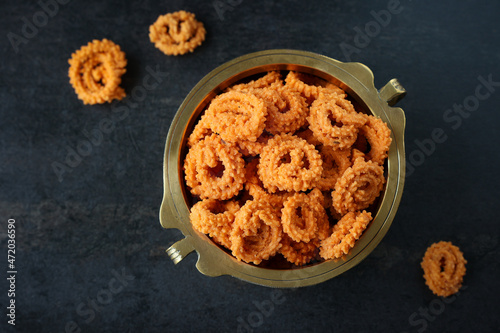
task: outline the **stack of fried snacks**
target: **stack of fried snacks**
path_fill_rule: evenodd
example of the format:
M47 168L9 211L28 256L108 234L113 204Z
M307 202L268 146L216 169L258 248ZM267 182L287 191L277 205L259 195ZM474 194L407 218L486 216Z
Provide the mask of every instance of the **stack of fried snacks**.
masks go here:
M74 53L69 61L70 66L69 71L70 82L78 96L85 104L101 104L106 102L110 102L115 99L120 100L126 96L125 91L120 87L121 81L121 77L126 71L125 67L127 63L124 52L122 52L119 46L107 39L91 41Z
M234 85L212 99L187 139L188 151L184 161L184 172L186 184L196 203L191 208L190 218L194 229L211 237L214 242L226 248L239 260L258 265L279 253L293 265L301 266L312 262L345 257L371 222L375 202L383 190L385 182L384 165L391 141L391 131L382 120L355 110L346 93L336 85L305 73L272 71L252 81Z

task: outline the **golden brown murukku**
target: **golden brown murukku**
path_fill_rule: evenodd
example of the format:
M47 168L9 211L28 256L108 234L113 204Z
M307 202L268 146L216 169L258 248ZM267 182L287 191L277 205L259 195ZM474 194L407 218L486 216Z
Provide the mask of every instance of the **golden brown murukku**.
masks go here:
M315 76L303 73L296 72L294 71L290 71L285 79L286 85L291 88L297 91L306 98L308 104L310 104L319 97L320 93L328 93L336 95L344 99L347 96L343 90L337 86L333 84L319 78Z
M371 213L364 211L362 212L349 212L341 218L333 228L331 235L320 243L320 256L325 259L336 259L348 254L350 250L355 244L369 224L372 218Z
M336 95L326 94L320 94L318 98L312 104L310 108L310 113L308 120L310 127L316 138L324 144L330 146L334 149L349 149L356 141L359 129L368 120L363 116L355 112L351 103L344 98L340 98Z
M195 229L205 234L207 234L219 244L229 248L231 247L230 237L235 216L240 207L236 201L221 202L214 199L206 199L197 203L191 207L190 218L192 224Z
M302 241L296 242L290 238L287 234L284 234L281 243L281 247L279 251L289 262L295 265L300 266L307 264L315 258L317 253L317 249L319 245L319 240L316 239L306 243Z
M322 158L323 164L323 171L321 175L316 184L317 188L323 191L328 190L333 190L338 178L343 175L346 169L352 165L350 158L351 150L333 150L332 147L323 145L319 147L319 151Z
M263 149L260 158L258 173L266 189L273 193L277 191L305 191L313 187L315 183L321 175L322 171L322 162L321 157L316 149L306 141L298 137L287 134L280 134L271 139Z
M212 131L219 134L225 142L236 142L240 140L245 140L255 142L264 130L267 113L266 103L261 99L250 93L246 93L239 91L230 91L219 95L212 100L205 114L209 119Z
M107 39L101 40L94 40L73 53L69 61L70 66L68 74L69 74L70 82L78 96L85 104L101 104L106 102L110 102L115 99L120 100L126 96L125 91L120 87L121 81L121 77L126 71L125 67L127 63L124 53L118 45Z
M251 80L250 82L233 85L233 86L228 88L228 91L233 90L247 90L252 89L271 88L269 87L276 88L282 86L283 84L281 80L281 74L276 71L270 71L265 75L255 80Z
M467 262L464 258L462 253L459 248L450 242L441 241L431 245L426 252L420 265L424 271L424 276L427 285L434 294L438 296L447 297L456 293L461 287L466 270L465 265Z
M208 198L227 200L238 194L243 187L245 179L245 163L241 155L234 144L223 142L219 135L212 134L191 147L185 159L184 168L186 184L190 189L191 193L198 196L203 199Z
M369 116L365 115L367 121L364 125L360 127L358 136L364 137L368 143L370 147L369 151L366 154L366 159L374 162L379 164L383 164L384 160L388 157L388 153L390 145L392 140L390 136L391 132L386 123L385 123L380 119L373 116Z
M167 55L180 55L192 52L205 40L206 31L203 24L195 19L195 14L181 10L179 11L159 16L155 23L149 27L149 33L150 41L160 50Z
M362 158L357 158L354 162L352 166L347 169L337 182L332 193L333 203L334 208L341 214L362 210L370 206L379 195L383 188L385 180L383 167L371 161L366 161Z
M273 208L268 204L262 201L251 200L246 202L244 206L236 213L233 229L231 235L231 250L233 255L239 260L258 265L262 260L266 260L275 255L281 246L282 230L280 220L276 215Z

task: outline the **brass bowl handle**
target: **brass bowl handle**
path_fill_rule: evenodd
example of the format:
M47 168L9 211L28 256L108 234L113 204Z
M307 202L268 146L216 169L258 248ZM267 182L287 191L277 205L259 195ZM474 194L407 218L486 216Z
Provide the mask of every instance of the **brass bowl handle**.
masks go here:
M379 94L383 101L387 102L389 106L393 106L399 101L406 95L406 91L396 78L392 78L383 88L380 89Z

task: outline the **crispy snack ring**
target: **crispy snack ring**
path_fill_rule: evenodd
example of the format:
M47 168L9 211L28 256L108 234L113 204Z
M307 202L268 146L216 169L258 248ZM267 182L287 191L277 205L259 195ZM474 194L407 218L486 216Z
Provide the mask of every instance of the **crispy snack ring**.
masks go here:
M343 215L348 212L352 212L364 209L370 206L379 195L383 188L385 181L383 167L371 161L366 162L362 157L355 160L352 166L348 168L338 180L332 193L333 205L338 212Z
M243 187L245 179L245 163L237 149L233 144L223 142L219 135L213 134L210 136L206 137L195 145L191 147L185 159L184 167L186 184L190 187L191 194L199 196L201 199L208 198L223 200L229 199L236 195Z
M288 198L284 203L282 211L282 221L283 231L295 242L308 242L319 237L319 226L324 227L326 222L327 230L321 230L321 238L326 238L328 231L328 218L322 204L323 200L322 194L319 190L315 189L319 194L308 195L304 193L296 193Z
M193 52L195 48L202 44L205 39L206 31L202 23L196 20L194 14L184 11L180 11L159 16L157 20L149 29L150 33L149 32L150 41L156 45L154 46L167 55L181 55L189 52Z
M351 150L333 150L332 147L323 145L319 147L319 151L323 161L323 172L316 185L317 188L323 191L328 190L333 190L336 183L339 178L344 174L345 170L352 165L350 158Z
M316 149L306 141L298 137L287 134L276 135L276 136L268 141L267 145L263 149L260 158L258 169L259 176L262 181L265 188L272 193L279 191L305 191L312 188L321 175L322 171L322 162L321 157Z
M213 199L207 199L198 202L191 208L190 217L191 223L196 230L208 235L219 244L229 248L231 247L230 235L235 216L240 207L238 203L234 201L223 202Z
M332 235L320 243L320 256L325 259L336 259L348 254L350 250L355 244L369 224L372 218L371 213L364 212L349 212L341 218L333 228Z
M281 80L281 74L276 71L271 71L262 77L258 79L245 83L238 84L228 88L228 91L233 90L237 90L239 91L253 89L270 88L268 87L276 88L282 86L283 84Z
M280 221L274 212L274 209L268 204L261 201L251 200L246 203L236 214L234 225L231 235L231 248L232 253L238 260L242 260L248 263L260 264L262 260L266 260L277 253L281 245L282 233L282 229Z
M457 246L455 246L450 242L441 241L433 244L428 248L421 263L421 266L424 271L424 277L428 286L433 293L438 296L447 297L457 292L461 288L464 276L466 272L465 264L468 262L463 258L463 254Z
M366 157L367 159L379 164L383 164L384 160L388 157L388 153L390 145L392 140L390 136L391 132L386 123L385 123L380 119L373 116L365 116L367 120L366 124L359 128L359 136L364 137L370 146L370 150L367 152Z
M356 141L359 128L367 122L367 118L362 115L355 112L350 102L344 99L331 94L321 94L312 104L310 108L310 113L308 120L310 127L317 139L326 145L330 146L334 149L349 149Z
M264 130L267 113L266 103L261 99L252 94L238 91L229 91L214 98L206 111L206 115L210 122L212 131L219 134L225 142L236 142L240 140L245 140L255 142Z
M327 93L335 94L344 99L347 95L342 89L335 85L327 82L312 75L290 71L285 79L286 85L291 88L297 91L306 98L309 105L316 99L317 99L322 92Z
M126 96L125 91L119 86L121 83L121 77L126 71L125 67L127 63L124 52L121 51L120 47L111 41L104 39L102 41L98 40L94 40L75 52L69 60L70 67L68 73L70 82L78 96L85 104L101 104L116 99L120 100Z
M298 266L301 266L306 264L316 257L317 249L319 245L319 241L316 239L312 241L308 242L296 242L289 237L288 235L284 234L281 243L281 247L279 251L288 261Z
M198 142L202 140L207 136L209 136L214 133L211 129L208 117L205 115L203 115L194 128L187 141L188 147L192 147L194 145Z

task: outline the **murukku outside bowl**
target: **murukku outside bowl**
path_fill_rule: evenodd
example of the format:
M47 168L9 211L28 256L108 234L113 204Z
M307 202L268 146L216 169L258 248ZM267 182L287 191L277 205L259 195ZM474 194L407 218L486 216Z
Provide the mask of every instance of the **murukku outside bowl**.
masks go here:
M332 278L352 268L359 263L373 251L383 238L392 224L402 196L405 174L405 155L404 140L405 118L403 110L392 106L407 93L395 78L391 80L379 90L375 88L373 72L366 66L359 63L344 63L325 56L309 52L293 50L269 50L245 55L223 64L204 77L189 93L179 108L171 124L166 141L164 160L164 195L160 211L160 220L162 227L179 229L185 237L174 244L166 251L175 264L194 251L198 252L197 270L208 276L229 275L251 283L272 287L299 287L317 284ZM369 226L348 254L342 259L325 261L296 268L285 268L261 267L239 261L228 252L211 241L209 237L193 229L189 219L190 195L185 186L182 166L187 149L186 141L201 113L205 110L211 99L231 85L245 78L265 73L272 70L285 71L291 70L314 75L336 84L345 90L353 102L358 104L364 111L382 119L391 129L392 142L389 150L385 168L387 182L384 190L379 198L378 207Z

